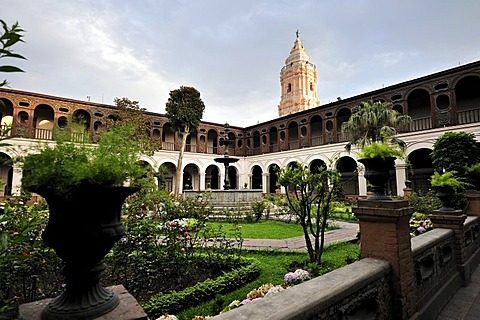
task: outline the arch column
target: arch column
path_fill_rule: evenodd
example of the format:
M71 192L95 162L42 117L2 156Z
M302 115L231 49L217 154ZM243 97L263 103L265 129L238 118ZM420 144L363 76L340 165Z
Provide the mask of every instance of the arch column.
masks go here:
M23 174L22 169L18 164L14 164L13 167L12 187L12 196L20 196L21 192L21 181Z
M199 172L200 182L199 190L205 190L206 183L205 182L205 178L206 174L203 172Z
M270 175L271 174L267 172L263 172L265 173L262 173L262 193L267 193L267 187L268 179Z
M403 189L405 186L406 174L406 170L408 166L405 162L405 161L401 159L397 159L395 165L396 182L397 194L399 196L403 196L404 194Z
M359 195L362 196L366 196L367 194L367 181L364 176L364 172L365 170L363 166L364 165L359 165L358 168L358 177Z
M251 174L246 175L248 176L248 180L247 184L248 182L247 188L252 188L252 179L253 175Z

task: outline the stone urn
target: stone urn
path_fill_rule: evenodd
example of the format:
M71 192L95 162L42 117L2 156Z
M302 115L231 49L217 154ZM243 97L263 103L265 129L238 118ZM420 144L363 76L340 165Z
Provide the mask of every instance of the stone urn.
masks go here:
M364 165L365 169L364 176L371 186L370 187L372 194L368 196L368 200L391 200L391 198L385 194L385 186L390 177L390 170L394 165L395 157L388 157L384 158L378 157L373 158L365 158L357 160Z
M102 260L115 244L124 234L124 229L121 220L121 208L125 199L139 188L125 187L113 187L83 186L74 189L72 193L67 196L45 191L40 187L31 190L46 198L49 208L49 218L48 223L42 235L44 243L49 247L54 249L59 257L64 261L64 267L62 272L65 277L66 288L62 294L55 298L46 306L41 315L42 320L57 319L93 319L111 311L119 304L119 298L113 292L100 286L99 282L101 272L107 267Z
M442 207L437 211L455 211L455 210L452 206L452 202L455 192L455 190L450 186L434 186L436 193L435 195L439 198L441 203L442 203Z

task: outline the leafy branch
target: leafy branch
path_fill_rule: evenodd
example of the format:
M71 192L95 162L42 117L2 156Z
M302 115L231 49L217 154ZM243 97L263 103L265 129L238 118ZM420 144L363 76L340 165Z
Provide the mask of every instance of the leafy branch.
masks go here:
M24 56L14 52L11 48L19 42L24 42L22 39L24 30L19 27L18 22L14 23L10 29L6 23L0 19L0 23L2 26L3 31L0 35L0 42L1 46L0 51L0 58L14 58L27 60ZM23 70L15 66L7 65L0 65L0 72L24 72ZM1 87L8 85L7 80L3 80L0 84L0 88Z

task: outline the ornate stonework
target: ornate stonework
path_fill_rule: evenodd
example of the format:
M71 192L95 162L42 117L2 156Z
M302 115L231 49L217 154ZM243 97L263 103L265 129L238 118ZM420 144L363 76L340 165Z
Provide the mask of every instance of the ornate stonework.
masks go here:
M286 59L285 64L280 73L281 91L281 100L278 108L278 112L280 117L319 106L320 102L317 96L317 70L315 65L310 62L310 58L304 49L302 44L298 36L297 30L297 38L288 58Z

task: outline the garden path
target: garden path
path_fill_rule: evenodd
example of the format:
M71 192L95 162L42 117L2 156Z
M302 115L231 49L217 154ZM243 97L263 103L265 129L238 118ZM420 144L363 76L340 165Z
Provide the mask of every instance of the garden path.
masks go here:
M275 239L243 239L242 248L249 250L268 249L276 249L288 251L289 250L307 250L306 247L304 236L300 236L292 238L279 240ZM358 223L354 223L339 221L330 222L340 228L325 232L325 244L334 242L351 241L356 240L359 229Z

